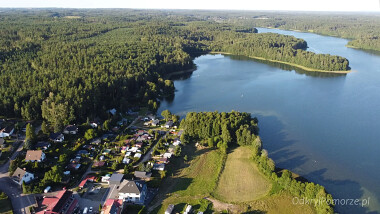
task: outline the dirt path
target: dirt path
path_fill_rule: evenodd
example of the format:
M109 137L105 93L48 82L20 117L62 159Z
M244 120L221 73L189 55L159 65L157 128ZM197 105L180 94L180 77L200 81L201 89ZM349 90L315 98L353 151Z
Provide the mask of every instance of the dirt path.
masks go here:
M204 199L208 200L213 203L213 208L217 211L223 211L227 210L232 213L240 213L242 212L241 208L237 205L226 203L220 201L212 198L207 197Z

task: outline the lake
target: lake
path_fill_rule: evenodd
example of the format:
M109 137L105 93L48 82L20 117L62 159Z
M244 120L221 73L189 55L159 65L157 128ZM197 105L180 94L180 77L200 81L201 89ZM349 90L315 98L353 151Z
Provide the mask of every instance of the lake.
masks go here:
M348 40L314 34L272 29L258 28L259 32L271 32L291 35L306 40L310 51L342 56L347 58L353 71L346 75L333 75L311 72L307 72L284 65L254 60L245 57L221 55L204 55L193 60L198 67L194 72L174 79L176 90L173 100L162 101L159 111L167 109L176 114L183 116L190 111L229 111L234 110L248 112L259 119L260 134L265 149L269 150L269 155L279 167L288 169L312 181L325 186L327 190L334 198L343 199L370 198L370 206L337 205L336 210L343 213L380 213L380 185L378 179L380 179L380 117L380 55L345 47Z

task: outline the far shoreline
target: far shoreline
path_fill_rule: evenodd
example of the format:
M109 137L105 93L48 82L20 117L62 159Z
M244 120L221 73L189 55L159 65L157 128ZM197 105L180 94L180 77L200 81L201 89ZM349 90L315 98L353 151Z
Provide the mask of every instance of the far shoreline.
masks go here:
M262 57L250 56L245 56L247 57L259 60L268 61L278 63L285 64L302 69L306 71L317 72L326 73L345 74L352 72L352 70L338 71L331 71L316 69L311 68L296 64L288 62L276 60L268 59ZM214 54L233 55L237 55L235 54L234 54L226 52L219 52L211 51L210 54ZM242 55L240 56L244 56L246 55Z

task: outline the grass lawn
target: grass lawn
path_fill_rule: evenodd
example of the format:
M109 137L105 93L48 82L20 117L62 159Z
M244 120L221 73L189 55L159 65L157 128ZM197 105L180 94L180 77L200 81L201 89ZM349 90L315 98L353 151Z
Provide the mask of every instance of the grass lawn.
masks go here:
M194 146L193 145L189 145L184 148L183 152L189 156L189 165L185 165L177 163L172 167L178 167L182 169L173 173L174 175L164 180L161 186L161 191L166 191L164 197L165 199L161 202L159 207L150 213L164 213L169 204L175 204L174 212L182 212L185 208L187 203L193 205L193 209L202 209L200 201L203 197L210 196L211 192L215 189L218 177L222 167L223 155L217 150L210 150L204 149L195 151ZM211 213L210 209L204 213ZM179 160L183 163L183 157ZM171 175L170 170L168 175Z
M245 146L241 146L236 148L228 155L226 163L219 182L214 194L216 198L226 202L234 202L232 203L252 201L259 198L264 196L268 193L271 188L271 182L264 177L259 171L255 163L251 159L252 153L250 147Z
M0 201L0 213L3 214L11 214L13 213L12 208L11 202L9 198L1 197L4 195L2 194L1 194ZM3 192L0 192L0 194L1 193Z

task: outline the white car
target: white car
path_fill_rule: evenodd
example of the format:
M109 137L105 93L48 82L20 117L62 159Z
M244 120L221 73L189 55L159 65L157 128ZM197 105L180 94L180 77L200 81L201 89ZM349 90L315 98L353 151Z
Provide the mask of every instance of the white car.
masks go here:
M89 213L92 213L93 209L93 207L90 207L89 209Z

